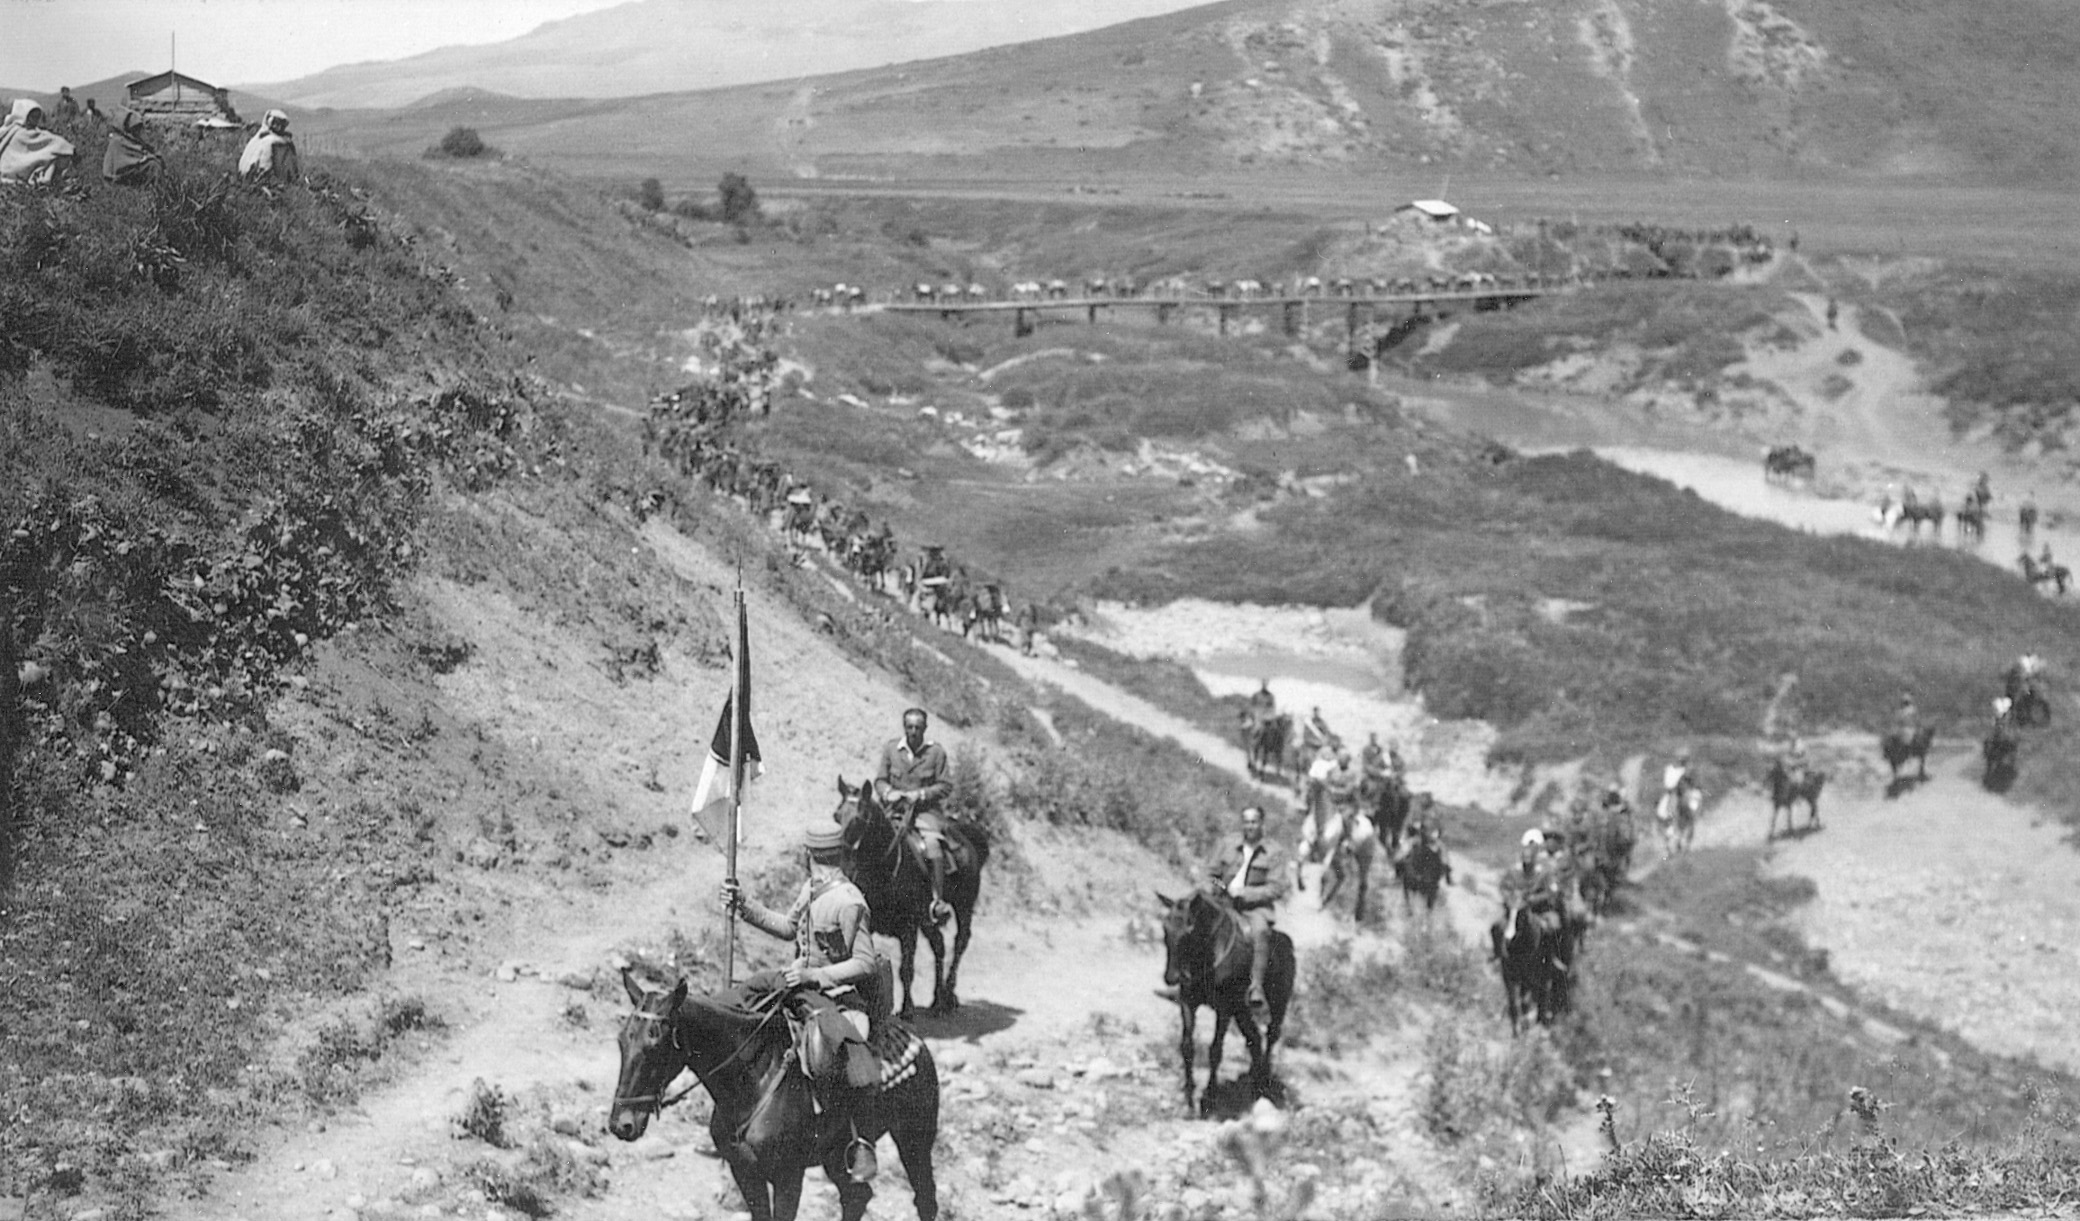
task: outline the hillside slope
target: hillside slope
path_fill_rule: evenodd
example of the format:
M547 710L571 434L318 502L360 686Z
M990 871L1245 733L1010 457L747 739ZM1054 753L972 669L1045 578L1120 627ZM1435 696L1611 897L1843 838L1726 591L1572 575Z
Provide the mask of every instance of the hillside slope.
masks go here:
M1205 0L907 0L798 0L780 7L757 0L639 0L545 24L529 34L494 45L446 47L402 60L344 65L296 80L256 88L304 107L399 107L446 89L469 86L527 97L624 97L819 75L918 59L954 55L998 44L1052 37L1201 3Z
M1185 174L1249 167L1365 172L1422 167L1518 176L1649 176L1669 178L1855 178L2050 184L2069 181L2080 166L2068 121L2080 104L2067 64L2080 57L2080 33L2051 0L2005 0L1964 11L1879 0L1845 4L1748 0L1668 6L1637 0L1575 0L1536 6L1475 0L1233 0L1080 34L942 59L787 82L571 106L555 119L483 110L477 118L497 146L564 165L598 160L597 124L612 125L621 158L654 165L741 166L759 174L1065 177L1112 173ZM340 114L325 126L367 148L423 148L429 116Z

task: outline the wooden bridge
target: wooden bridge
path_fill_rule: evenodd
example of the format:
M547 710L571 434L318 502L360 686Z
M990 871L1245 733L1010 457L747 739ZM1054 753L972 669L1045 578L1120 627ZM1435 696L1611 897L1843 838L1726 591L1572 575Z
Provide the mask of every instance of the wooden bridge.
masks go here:
M1102 309L1153 309L1158 323L1168 324L1180 310L1215 310L1221 335L1227 335L1232 321L1245 311L1281 311L1284 333L1297 336L1307 324L1310 309L1343 310L1349 344L1354 346L1362 324L1375 321L1382 310L1405 309L1408 317L1445 316L1457 307L1493 311L1571 288L1489 287L1360 296L1310 295L1264 295L1244 297L1180 296L1090 296L1071 298L892 302L865 307L889 312L934 313L947 317L969 313L1010 313L1016 335L1029 335L1043 313L1083 311L1089 323L1095 324Z

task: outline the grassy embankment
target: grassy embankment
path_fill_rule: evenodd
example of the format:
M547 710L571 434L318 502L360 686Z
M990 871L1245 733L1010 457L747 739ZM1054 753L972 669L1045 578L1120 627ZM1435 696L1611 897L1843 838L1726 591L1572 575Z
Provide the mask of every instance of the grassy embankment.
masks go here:
M308 189L253 191L229 179L232 149L175 147L157 185L52 196L17 190L0 200L0 520L0 625L21 649L20 753L11 762L16 809L3 846L19 863L4 925L0 1195L94 1185L141 1209L154 1175L241 1155L251 1102L340 1092L332 1072L378 1058L390 1043L437 1020L405 999L350 1018L279 1075L247 1069L290 1010L334 1004L380 977L390 943L350 862L369 862L408 816L385 808L280 834L281 799L299 786L289 740L268 723L269 701L324 641L384 618L413 559L414 530L434 489L557 476L558 429L435 264L407 245L341 181L319 175Z

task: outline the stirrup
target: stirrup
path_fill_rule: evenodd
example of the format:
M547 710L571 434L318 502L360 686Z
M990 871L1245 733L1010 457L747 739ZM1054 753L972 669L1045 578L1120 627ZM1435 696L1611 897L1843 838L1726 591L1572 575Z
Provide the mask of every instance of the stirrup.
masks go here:
M859 1136L855 1124L852 1128L853 1136L845 1151L844 1164L848 1176L855 1183L867 1183L872 1181L878 1172L878 1162L874 1145Z

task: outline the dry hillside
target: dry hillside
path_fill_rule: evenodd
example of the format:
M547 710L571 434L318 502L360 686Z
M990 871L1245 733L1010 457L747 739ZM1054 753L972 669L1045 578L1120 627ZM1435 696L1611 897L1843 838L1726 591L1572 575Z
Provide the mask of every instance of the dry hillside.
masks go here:
M1071 180L1121 173L1185 175L1257 167L1294 175L1329 171L1487 174L1510 177L1807 178L2059 184L2077 168L2067 122L2077 106L2068 65L2080 52L2062 6L2042 0L2007 0L1966 10L1867 0L1846 4L1744 0L1676 5L1590 0L1543 5L1456 0L1233 0L1070 36L910 64L718 90L564 105L543 116L537 104L436 105L399 113L313 115L311 127L367 148L416 153L450 122L474 122L502 149L565 165L735 166L763 176L994 177ZM601 124L613 128L612 154L601 149Z

